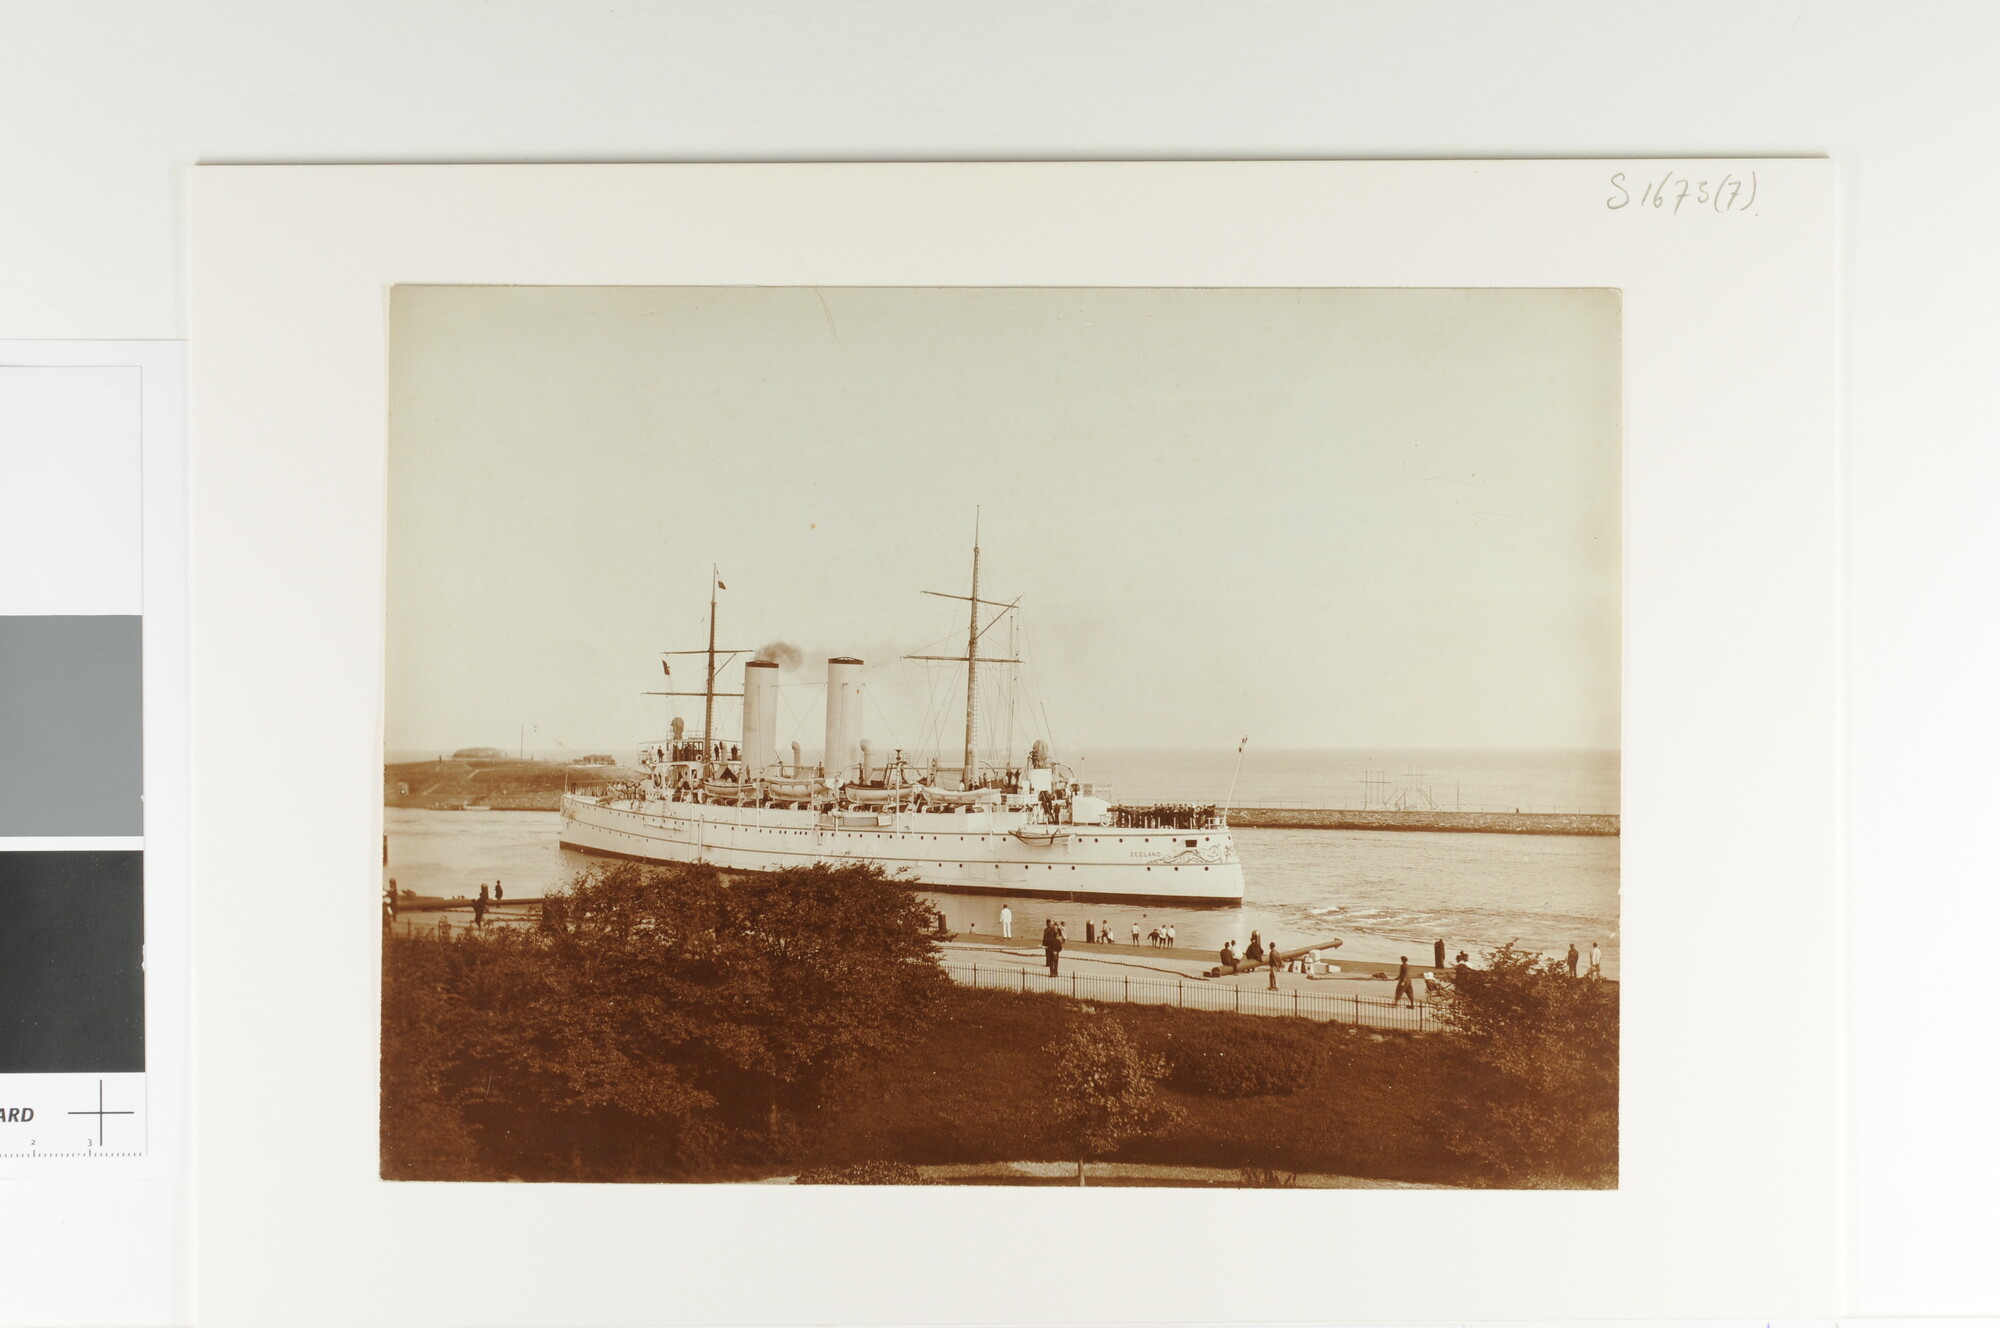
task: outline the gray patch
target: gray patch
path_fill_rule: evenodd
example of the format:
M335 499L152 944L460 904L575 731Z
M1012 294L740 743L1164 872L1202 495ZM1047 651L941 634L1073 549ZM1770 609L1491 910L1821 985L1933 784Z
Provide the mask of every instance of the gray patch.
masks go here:
M141 618L135 615L110 616L0 616L0 836L136 836L142 834Z

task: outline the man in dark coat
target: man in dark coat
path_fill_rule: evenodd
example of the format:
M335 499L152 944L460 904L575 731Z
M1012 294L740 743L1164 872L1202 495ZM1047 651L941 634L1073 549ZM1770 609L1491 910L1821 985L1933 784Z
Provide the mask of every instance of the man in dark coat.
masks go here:
M1443 938L1438 938L1434 944L1434 968L1441 972L1446 966L1446 944Z
M1402 956L1391 1008L1396 1008L1404 997L1408 997L1411 1008L1415 1008L1413 984L1407 956Z
M1580 956L1576 947L1571 943L1568 948L1566 961L1570 976L1576 978Z
M1045 955L1049 976L1053 978L1058 975L1060 955L1063 947L1063 940L1060 932L1052 922L1045 928L1044 939Z

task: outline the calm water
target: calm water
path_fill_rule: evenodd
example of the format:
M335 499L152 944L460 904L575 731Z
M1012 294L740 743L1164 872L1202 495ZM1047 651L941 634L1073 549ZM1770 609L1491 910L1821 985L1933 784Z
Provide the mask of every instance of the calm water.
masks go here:
M1615 974L1619 947L1619 839L1291 830L1237 830L1247 885L1241 907L1199 908L1071 903L1033 899L1013 900L1016 936L1035 937L1045 916L1065 918L1078 939L1086 917L1109 921L1125 939L1134 920L1146 931L1168 920L1176 926L1181 950L1215 950L1226 939L1246 940L1253 929L1286 945L1343 938L1346 953L1366 958L1428 958L1433 939L1475 953L1510 940L1550 953L1601 943L1608 972ZM1247 752L1235 799L1241 805L1378 805L1416 805L1409 792L1427 786L1436 805L1450 808L1439 787L1480 788L1484 807L1579 811L1618 809L1617 756L1599 753L1270 753L1254 768ZM553 813L389 809L390 875L420 894L475 896L482 882L502 881L510 897L534 897L603 861L555 847L560 816ZM1235 753L1105 753L1078 762L1081 777L1112 783L1126 801L1222 801ZM997 935L1002 896L930 895L955 930ZM1379 769L1391 773L1387 800L1369 774ZM1343 787L1377 794L1372 803L1339 795Z

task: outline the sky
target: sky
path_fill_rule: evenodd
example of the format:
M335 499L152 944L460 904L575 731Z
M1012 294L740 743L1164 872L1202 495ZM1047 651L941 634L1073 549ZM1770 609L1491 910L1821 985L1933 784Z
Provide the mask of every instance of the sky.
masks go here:
M702 703L643 694L701 687L701 659L661 653L706 646L711 564L720 573L718 645L747 651L784 641L800 655L782 674L779 740L818 754L825 657L867 659L864 728L879 749L957 752L963 745L964 669L901 658L964 651L967 606L921 592L968 593L975 519L982 548L982 596L1021 605L982 639L995 657L1021 642L1023 665L987 667L981 721L996 754L1048 735L1060 752L1129 747L1454 748L1615 748L1619 743L1621 438L1619 293L1605 290L1313 290L402 287L392 292L386 747L393 751L494 745L625 754L682 715L698 733ZM718 731L736 735L734 702L718 706ZM742 654L717 686L740 691Z

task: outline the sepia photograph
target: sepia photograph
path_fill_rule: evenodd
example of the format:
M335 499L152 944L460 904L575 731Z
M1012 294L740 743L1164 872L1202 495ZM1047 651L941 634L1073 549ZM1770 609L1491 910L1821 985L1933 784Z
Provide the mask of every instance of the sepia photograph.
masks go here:
M1622 415L1621 293L1605 289L1363 289L396 286L390 299L379 1172L385 1180L1289 1188L1615 1189L1619 1182Z

